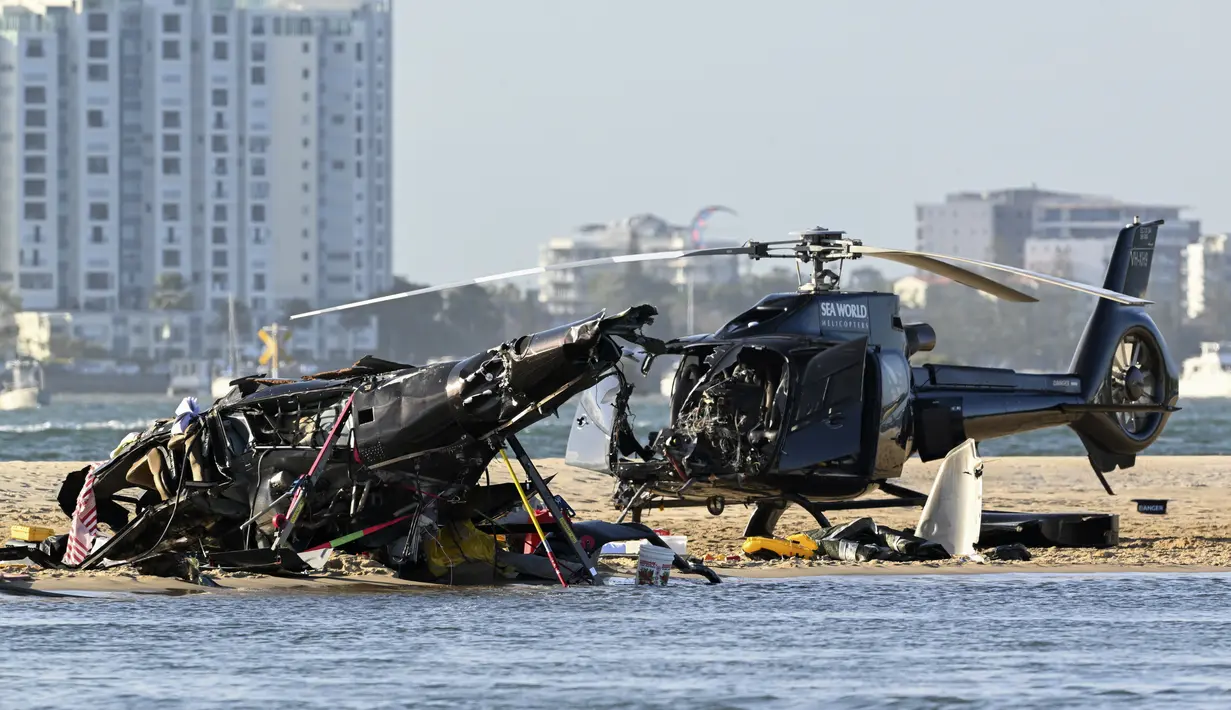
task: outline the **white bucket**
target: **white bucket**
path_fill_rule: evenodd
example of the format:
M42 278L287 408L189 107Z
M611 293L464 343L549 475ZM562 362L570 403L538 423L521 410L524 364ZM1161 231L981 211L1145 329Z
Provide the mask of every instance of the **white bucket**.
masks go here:
M669 575L676 553L671 549L648 544L644 544L639 547L638 552L637 585L665 586L668 582Z

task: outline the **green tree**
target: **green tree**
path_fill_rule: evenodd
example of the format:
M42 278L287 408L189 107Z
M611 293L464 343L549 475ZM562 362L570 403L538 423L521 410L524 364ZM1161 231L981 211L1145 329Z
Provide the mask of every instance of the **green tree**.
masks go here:
M192 294L185 284L182 275L177 272L165 272L157 276L150 301L150 309L155 310L192 310L194 300Z
M21 298L10 289L3 287L0 291L0 353L11 353L17 351L17 341L19 330L16 321L16 314L22 310Z
M359 310L373 314L376 318L378 333L378 355L383 358L410 363L418 363L435 356L443 354L440 340L442 327L441 314L444 299L439 291L401 299L386 301ZM392 295L422 288L427 284L413 283L401 277L395 276L389 289L374 296Z

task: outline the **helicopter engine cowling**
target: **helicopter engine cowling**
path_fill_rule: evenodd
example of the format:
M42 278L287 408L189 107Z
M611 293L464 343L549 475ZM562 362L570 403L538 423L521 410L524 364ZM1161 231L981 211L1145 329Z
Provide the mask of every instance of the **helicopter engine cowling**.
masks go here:
M907 343L907 356L910 357L920 352L930 352L935 348L937 341L936 331L928 323L911 323L904 326Z

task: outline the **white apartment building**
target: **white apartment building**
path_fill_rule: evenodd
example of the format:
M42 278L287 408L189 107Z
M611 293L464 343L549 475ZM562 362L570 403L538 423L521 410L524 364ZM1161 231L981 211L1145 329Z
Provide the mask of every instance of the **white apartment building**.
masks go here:
M112 314L111 336L108 346L120 355L145 348L150 338L136 331L152 301L176 301L194 312L183 329L189 353L221 349L212 331L231 294L262 323L284 318L288 310L337 304L370 296L391 284L389 178L391 49L389 0L79 0L71 5L6 0L0 44L0 285L17 289L27 309ZM375 347L371 320L357 339L340 324L358 328L365 318L351 314L295 323L293 347L317 355Z
M579 228L573 236L552 239L540 247L540 266L634 253L677 250L694 248L689 227L671 224L656 215L643 214L604 224L593 224ZM616 308L623 304L596 303L587 292L587 283L593 269L631 268L629 265L543 272L539 277L539 299L553 316L570 317L590 315L602 308ZM714 257L644 262L637 266L653 277L683 287L691 274L694 284L738 280L741 265L745 260L734 257ZM733 242L707 240L705 247L738 246Z
M1188 319L1197 319L1207 316L1219 317L1217 308L1231 303L1231 250L1227 233L1202 235L1198 241L1187 246L1184 256L1184 271L1186 293L1185 314Z

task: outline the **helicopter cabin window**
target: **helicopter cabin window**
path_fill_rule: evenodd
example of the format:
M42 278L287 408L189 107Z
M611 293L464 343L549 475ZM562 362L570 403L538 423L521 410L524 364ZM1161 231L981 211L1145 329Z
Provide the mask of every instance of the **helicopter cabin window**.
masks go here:
M789 311L790 301L783 302L759 304L748 310L731 320L723 331L729 333L753 327L779 319Z

